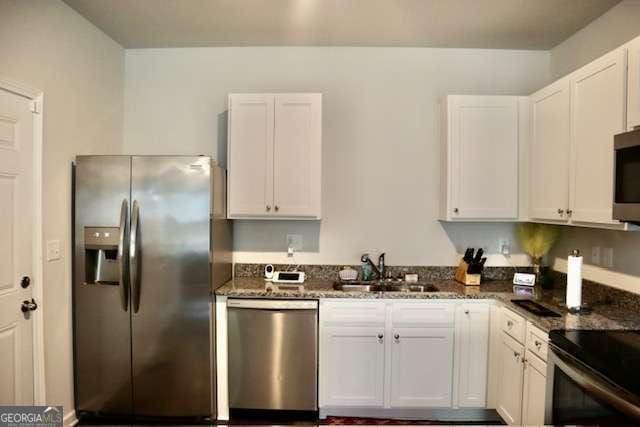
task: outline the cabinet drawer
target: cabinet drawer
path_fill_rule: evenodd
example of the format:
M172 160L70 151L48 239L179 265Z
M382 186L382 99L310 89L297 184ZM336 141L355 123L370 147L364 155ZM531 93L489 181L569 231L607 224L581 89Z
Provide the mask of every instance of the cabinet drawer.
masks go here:
M380 301L348 301L321 301L320 308L320 322L324 324L364 325L385 324L385 303Z
M449 303L415 302L411 303L407 302L394 302L392 308L392 322L394 326L426 326L445 327L454 325L455 313L455 304Z
M531 322L527 322L527 327L526 344L528 349L531 353L535 354L543 360L543 361L547 361L548 341L548 335L544 332L535 326Z
M508 309L503 307L501 315L501 329L506 333L518 341L523 344L525 341L525 335L526 323L524 318L519 315Z

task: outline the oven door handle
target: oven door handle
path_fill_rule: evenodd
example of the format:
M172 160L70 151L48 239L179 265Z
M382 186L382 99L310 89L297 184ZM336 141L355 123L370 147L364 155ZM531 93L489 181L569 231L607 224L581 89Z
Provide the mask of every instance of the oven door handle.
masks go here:
M597 375L579 367L579 362L573 362L571 356L565 355L563 351L554 347L552 350L554 358L553 363L562 371L588 393L604 403L609 405L624 414L636 420L640 420L640 400L630 393L622 389L618 389L612 390L612 385L608 384L597 376Z

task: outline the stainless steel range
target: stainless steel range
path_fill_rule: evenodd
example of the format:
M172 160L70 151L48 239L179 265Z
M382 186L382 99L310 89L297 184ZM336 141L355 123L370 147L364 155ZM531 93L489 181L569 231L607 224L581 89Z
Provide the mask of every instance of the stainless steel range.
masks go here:
M637 368L640 364L640 331L551 331L550 336L550 351L548 359L545 424L563 425L570 424L597 425L640 425L640 373Z

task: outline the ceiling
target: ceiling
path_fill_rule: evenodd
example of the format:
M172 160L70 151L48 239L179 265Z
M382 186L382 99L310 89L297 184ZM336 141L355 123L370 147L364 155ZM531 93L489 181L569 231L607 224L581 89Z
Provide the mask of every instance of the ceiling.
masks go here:
M209 46L411 46L522 49L550 49L617 4L621 0L63 0L126 48L192 47Z

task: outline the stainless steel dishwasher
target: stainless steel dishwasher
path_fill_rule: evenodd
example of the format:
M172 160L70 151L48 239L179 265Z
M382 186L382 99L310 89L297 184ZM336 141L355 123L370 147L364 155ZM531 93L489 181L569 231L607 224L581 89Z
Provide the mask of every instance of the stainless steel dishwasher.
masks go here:
M282 410L316 411L318 407L317 391L318 365L318 301L303 300L229 299L227 303L228 311L228 356L229 378L229 407L235 409Z

